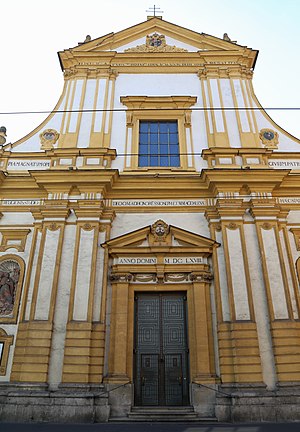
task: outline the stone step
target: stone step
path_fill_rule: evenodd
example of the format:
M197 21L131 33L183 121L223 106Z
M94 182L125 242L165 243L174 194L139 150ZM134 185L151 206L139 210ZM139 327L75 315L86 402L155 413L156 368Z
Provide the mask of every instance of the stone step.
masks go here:
M216 423L218 420L214 417L200 417L194 412L194 408L192 406L176 407L133 407L127 417L112 417L108 420L111 422L179 422L187 422L210 423Z
M170 422L170 423L174 422L179 423L177 422L186 423L193 422L200 423L213 424L218 423L216 418L212 417L198 417L197 415L193 416L178 416L174 417L174 415L166 416L155 416L143 415L145 416L119 417L110 417L108 422L117 423L121 423L125 422L130 423L141 422L139 423L158 422Z
M167 407L132 407L131 409L131 413L157 413L168 414L172 413L177 414L181 414L194 413L194 407L192 406L178 406L180 407L174 406L169 406Z

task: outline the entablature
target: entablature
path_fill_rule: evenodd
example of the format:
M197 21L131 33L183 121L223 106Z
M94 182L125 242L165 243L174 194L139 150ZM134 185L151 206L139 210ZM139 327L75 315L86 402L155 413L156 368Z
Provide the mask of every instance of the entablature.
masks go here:
M118 177L118 170L101 170L94 172L87 170L78 171L74 170L57 171L55 174L50 171L32 171L30 174L38 186L46 190L48 194L55 196L57 194L62 197L63 194L69 195L73 188L81 194L91 194L96 197L99 198L106 194Z
M100 169L107 169L111 168L112 161L116 159L117 154L115 149L99 147L101 148L53 148L45 151L37 152L19 152L4 150L0 151L0 167L4 176L3 172L17 172L15 173L26 172L36 170L84 170L91 169L95 170Z
M159 219L152 225L124 235L108 241L101 245L107 250L112 261L111 270L111 281L114 283L127 282L173 282L185 280L191 282L196 282L201 276L201 282L208 281L212 278L210 272L210 265L207 259L212 254L214 249L220 245L216 241L165 223L164 221Z
M237 170L233 168L232 169L227 167L226 169L219 169L221 168L203 170L200 176L206 184L208 189L214 196L239 195L241 191L247 190L247 194L260 195L272 195L273 191L279 188L284 178L289 174L289 170L279 170L251 169L246 168Z
M226 68L226 76L240 76L252 78L253 56L234 51L207 51L191 52L137 53L97 52L96 55L87 54L79 55L74 53L65 56L64 61L64 75L66 80L75 76L97 76L103 74L109 75L110 71L114 71L116 75L122 73L176 73L198 73L203 70L208 76L214 70L218 70L220 75L224 75L224 68Z

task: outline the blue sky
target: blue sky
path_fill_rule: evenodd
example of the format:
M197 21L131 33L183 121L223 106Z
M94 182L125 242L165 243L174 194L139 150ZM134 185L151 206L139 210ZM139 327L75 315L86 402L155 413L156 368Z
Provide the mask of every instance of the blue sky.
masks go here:
M74 46L88 34L95 38L111 32L116 32L145 20L149 9L153 4L136 0L59 0L46 1L42 0L11 0L2 3L0 35L1 41L1 58L0 75L1 83L0 112L51 110L57 102L63 88L63 78L56 52ZM240 44L259 50L259 55L253 80L255 92L263 107L300 107L300 82L299 78L300 62L299 48L300 36L300 0L186 0L182 3L171 0L162 0L156 4L162 10L164 19L195 31L222 37L225 32ZM8 142L14 142L36 127L46 115L15 115L5 116L0 114L0 126L7 126ZM287 131L300 138L300 110L296 111L274 111L270 112L272 118Z

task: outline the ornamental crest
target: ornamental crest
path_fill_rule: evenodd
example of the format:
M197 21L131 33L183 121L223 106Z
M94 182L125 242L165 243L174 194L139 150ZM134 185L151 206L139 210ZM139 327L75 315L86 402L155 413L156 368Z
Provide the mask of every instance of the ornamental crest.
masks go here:
M271 129L264 128L266 129L260 129L259 137L262 142L263 145L267 148L273 149L277 149L278 148L279 138L278 133Z
M164 35L160 35L157 33L152 34L154 35L147 35L146 40L146 46L149 47L159 47L166 46L166 42L165 37Z
M136 47L126 49L125 52L187 52L188 50L174 46L167 45L165 35L161 35L157 33L153 33L152 35L147 35L146 38L146 44L136 46Z
M39 135L40 139L41 149L44 150L50 150L54 147L53 146L57 141L59 137L59 133L56 130L52 129L46 129Z
M152 225L151 226L151 232L154 237L154 240L157 242L164 242L169 232L169 226L162 220L158 220Z

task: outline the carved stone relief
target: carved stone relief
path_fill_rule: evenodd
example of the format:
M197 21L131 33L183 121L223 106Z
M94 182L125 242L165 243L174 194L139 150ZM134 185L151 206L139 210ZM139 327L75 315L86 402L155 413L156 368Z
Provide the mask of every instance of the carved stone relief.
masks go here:
M20 267L18 263L12 260L8 260L0 262L0 318L5 317L12 316L15 302L16 292L20 276Z
M111 274L110 278L111 282L124 283L130 283L134 282L145 283L165 283L172 282L170 283L195 282L201 282L210 283L213 279L213 274L206 272L194 272L190 273L186 272L182 272L178 273L165 273L158 275L155 273L115 273Z
M267 148L273 149L277 149L278 147L279 140L279 136L277 132L271 129L265 128L260 130L259 137L263 145Z
M46 129L39 135L40 139L41 149L44 150L51 150L59 138L59 133L54 129Z
M169 232L169 226L162 220L157 220L151 227L151 232L154 237L154 241L157 242L164 242Z
M126 49L124 52L188 52L188 50L174 46L167 45L166 42L165 35L159 35L158 33L154 33L151 35L147 35L146 40L146 44L136 46L136 47Z

